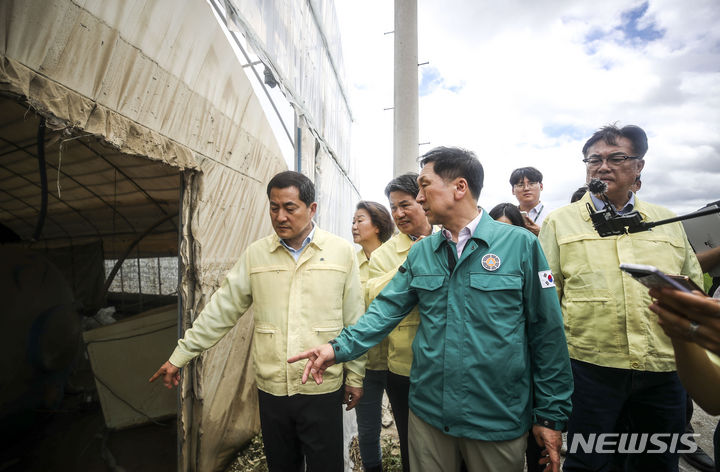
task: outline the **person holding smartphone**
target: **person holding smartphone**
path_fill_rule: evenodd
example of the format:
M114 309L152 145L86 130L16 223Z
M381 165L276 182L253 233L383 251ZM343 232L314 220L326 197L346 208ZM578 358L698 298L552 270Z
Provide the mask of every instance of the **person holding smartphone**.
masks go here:
M690 293L672 289L651 289L650 295L657 299L648 307L658 315L658 323L672 341L678 374L685 388L699 406L711 415L720 415L720 298L711 298L698 291ZM720 422L715 429L714 440L715 470L720 472Z

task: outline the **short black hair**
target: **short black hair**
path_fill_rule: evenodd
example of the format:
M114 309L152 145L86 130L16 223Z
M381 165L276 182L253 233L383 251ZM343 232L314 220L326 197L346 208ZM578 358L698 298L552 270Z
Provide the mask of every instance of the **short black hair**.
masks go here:
M510 221L512 225L516 226L525 227L525 223L521 213L518 208L514 204L508 203L500 203L493 208L489 211L489 215L495 220L496 220L503 216L507 217Z
M583 198L588 189L587 186L581 186L572 194L570 202L571 203L578 201Z
M315 188L313 183L308 177L301 173L293 171L285 171L277 174L270 180L267 186L267 196L270 197L271 190L274 188L282 189L290 187L294 187L298 189L300 200L309 206L315 201Z
M638 157L643 158L648 149L648 142L646 133L643 129L635 125L629 125L619 128L615 124L605 126L596 131L588 140L582 148L583 157L587 157L588 148L601 140L610 145L617 145L617 138L626 138L631 142L633 149L633 154Z
M512 171L509 182L512 186L521 182L526 178L527 178L529 182L535 182L542 183L543 176L541 172L537 169L533 167L522 167Z
M444 180L449 181L461 177L467 181L471 194L476 201L478 199L483 186L484 176L484 171L482 166L475 154L471 151L456 147L436 147L420 157L421 168L430 163L434 163L434 172Z
M370 216L371 222L374 226L378 228L379 232L378 236L381 242L386 242L393 234L395 228L392 217L386 207L379 203L372 201L361 201L356 205L356 210L365 209Z
M391 192L398 191L406 193L412 196L413 198L416 197L419 191L419 187L417 182L418 174L413 172L411 172L398 176L390 181L385 188L384 192L387 198L389 198Z

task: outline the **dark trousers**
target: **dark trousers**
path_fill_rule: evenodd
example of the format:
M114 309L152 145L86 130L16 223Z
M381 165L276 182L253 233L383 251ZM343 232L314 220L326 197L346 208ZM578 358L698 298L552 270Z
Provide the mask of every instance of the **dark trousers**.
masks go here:
M573 409L568 424L568 452L563 468L565 472L618 470L648 472L678 471L678 454L670 452L662 453L619 454L605 453L586 453L580 448L574 453L570 452L574 434L583 434L586 438L591 433L683 433L685 429L685 392L675 372L651 372L603 367L571 359L575 387L572 396ZM664 440L670 447L670 438Z
M356 419L357 417L359 447L363 466L367 469L382 466L382 454L380 440L380 436L382 424L382 400L387 381L387 370L376 370L366 369L363 385L363 395L356 407Z
M403 472L409 472L409 467L408 433L409 401L409 395L410 381L409 377L404 376L388 372L386 389L397 429L400 443L400 448Z
M337 472L343 470L343 427L342 410L343 388L331 393L312 395L275 396L258 390L260 418L266 457L269 471L274 472L302 472L306 463L308 472Z

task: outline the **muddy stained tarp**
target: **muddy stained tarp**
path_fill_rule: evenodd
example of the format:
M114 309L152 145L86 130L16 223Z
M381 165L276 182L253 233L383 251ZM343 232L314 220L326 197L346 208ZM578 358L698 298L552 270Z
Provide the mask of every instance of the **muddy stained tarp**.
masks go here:
M164 163L182 171L180 258L183 279L179 288L183 327L189 326L249 242L270 233L264 187L270 176L286 167L273 133L246 76L206 2L134 1L7 0L0 3L0 93L11 96L47 118L50 129L73 131L69 135L90 134L123 153ZM252 318L248 315L212 350L185 369L179 430L182 450L180 470L221 470L239 446L259 430L252 363L249 359ZM148 377L157 366L149 366L139 375Z
M259 431L259 418L257 414L257 394L250 350L253 326L252 311L248 311L236 326L214 347L194 362L191 374L185 377L183 387L183 418L193 418L192 427L194 431L187 435L187 451L198 451L192 463L187 463L189 470L216 470L231 459L239 446L250 438L245 433ZM265 165L266 175L259 180L250 179L240 174L229 174L217 166L207 167L203 166L203 182L191 181L190 188L198 184L202 187L186 193L204 195L207 200L187 202L182 208L187 209L192 223L189 228L192 234L183 239L189 242L208 238L211 244L196 245L190 249L192 259L201 259L203 263L196 273L199 284L184 285L182 289L196 287L193 292L183 293L183 298L196 308L193 313L197 315L213 293L221 284L228 270L233 266L243 249L253 241L270 233L264 184L279 168ZM226 254L238 254L230 259Z
M41 74L8 55L4 55L0 62L0 91L26 98L29 106L46 116L48 128L57 130L74 129L89 135L100 137L106 142L126 154L142 156L164 162L180 169L198 169L198 164L192 150L158 132L148 128L135 121L129 119L118 112L76 92L62 84ZM0 5L0 19L4 14L2 5Z

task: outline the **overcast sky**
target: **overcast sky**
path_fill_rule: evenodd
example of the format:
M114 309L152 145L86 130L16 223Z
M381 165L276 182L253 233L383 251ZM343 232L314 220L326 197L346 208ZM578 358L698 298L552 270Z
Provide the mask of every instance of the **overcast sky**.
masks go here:
M485 185L479 203L488 209L500 202L514 201L507 178L516 167L535 166L544 174L543 201L551 207L563 206L586 177L580 148L598 127L611 123L640 125L650 136L640 197L684 214L720 198L720 4L715 0L674 0L581 2L568 0L536 1L418 0L419 62L431 62L419 68L420 92L420 131L421 153L439 145L463 146L475 152L485 168ZM393 6L392 0L336 0L336 6L342 37L345 69L354 119L352 142L353 158L359 162L359 187L363 198L387 203L382 191L392 174L392 111L382 110L393 106L393 37Z

